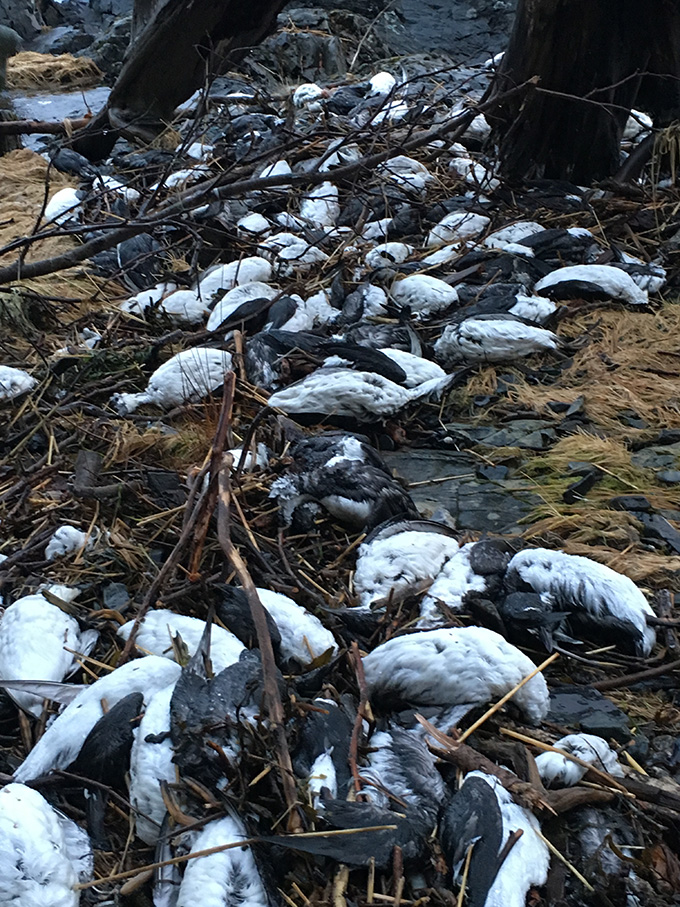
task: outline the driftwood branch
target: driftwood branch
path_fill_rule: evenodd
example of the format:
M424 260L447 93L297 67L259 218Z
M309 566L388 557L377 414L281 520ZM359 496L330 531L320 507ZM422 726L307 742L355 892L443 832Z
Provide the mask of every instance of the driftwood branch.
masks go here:
M328 179L328 173L317 170L307 173L238 179L226 184L227 174L220 174L182 192L172 200L167 200L156 207L144 218L123 226L56 257L25 264L19 261L0 269L0 285L19 279L35 278L78 265L98 252L104 251L131 237L148 231L173 217L183 216L212 199L224 199L237 197L256 190L263 191L271 188L319 185ZM524 93L529 83L524 83L491 101L478 105L453 116L445 123L416 135L384 151L366 156L357 162L333 169L332 176L336 182L352 178L362 171L371 170L398 154L407 154L436 140L444 138L453 141L462 136L476 115L491 109L511 97ZM44 237L39 233L26 238L25 242L36 242Z
M277 671L271 639L267 625L265 611L246 565L230 537L229 520L231 500L231 469L233 465L233 455L222 454L218 480L218 538L226 559L234 569L248 600L257 635L262 664L265 705L273 730L282 786L288 810L288 828L292 833L303 830L297 808L297 789L284 724L285 717L276 677Z
M0 121L0 136L5 135L46 134L70 136L74 131L84 128L89 123L89 117L57 121L19 120Z

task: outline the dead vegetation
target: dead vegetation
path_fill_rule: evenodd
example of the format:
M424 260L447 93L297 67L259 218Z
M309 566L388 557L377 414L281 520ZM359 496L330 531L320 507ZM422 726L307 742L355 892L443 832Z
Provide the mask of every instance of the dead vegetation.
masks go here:
M86 57L76 57L71 54L55 55L24 51L10 58L7 65L7 84L10 89L26 92L62 91L83 88L88 88L101 84L102 74L94 62Z

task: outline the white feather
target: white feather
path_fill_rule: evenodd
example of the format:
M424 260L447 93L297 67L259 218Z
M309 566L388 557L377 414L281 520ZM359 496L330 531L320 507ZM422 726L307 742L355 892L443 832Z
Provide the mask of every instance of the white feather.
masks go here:
M594 735L582 733L569 735L561 738L554 743L554 747L593 765L593 767L617 777L623 777L623 771L616 754L602 737ZM547 751L539 754L535 760L541 778L546 786L551 787L573 786L578 783L586 773L586 768L560 754Z
M334 226L340 213L339 196L337 186L327 181L312 189L303 199L300 208L300 216L312 224L322 228Z
M176 781L176 767L172 760L174 753L169 734L171 721L170 705L175 686L174 682L149 697L139 726L136 730L130 757L130 801L136 811L134 815L137 835L148 845L154 845L158 839L161 824L166 812L166 806L161 793L161 781L170 783Z
M482 244L484 247L498 250L504 250L508 244L513 245L528 237L544 231L544 227L537 222L525 221L520 221L509 225L490 234L483 240ZM530 252L529 247L526 247L526 253Z
M74 889L78 882L91 878L91 851L85 836L71 828L74 824L67 817L60 814L36 791L19 783L11 783L0 789L0 903L9 907L77 907L81 893Z
M468 212L454 212L447 215L429 232L426 244L430 247L454 243L462 243L477 237L486 229L490 222L488 217Z
M398 306L402 308L408 306L416 318L424 318L446 309L458 302L458 294L456 290L444 281L428 275L416 274L397 281L391 288L391 295Z
M294 659L304 665L309 663L330 649L333 654L339 649L331 632L325 628L319 619L285 595L265 589L257 588L261 602L274 621L281 635L280 653L284 660Z
M58 191L49 201L46 205L44 217L46 224L64 225L70 222L79 222L82 217L83 210L80 193L75 189L71 187L67 187Z
M396 263L402 263L412 254L413 249L409 244L398 242L385 242L377 245L372 249L368 251L365 257L365 263L368 268L372 269L376 269L384 267L389 267Z
M250 847L243 846L188 860L178 897L177 907L227 907L268 907L269 902ZM192 853L247 839L247 835L241 822L229 815L208 823L197 836L192 847Z
M510 794L495 777L479 771L474 771L466 775L466 779L476 777L482 779L493 788L501 810L503 833L501 844L501 851L514 831L523 831L521 835L509 852L488 892L484 907L525 907L527 894L531 886L541 886L546 883L550 861L550 851L540 836L540 825L532 813L515 803Z
M165 297L158 306L159 310L166 314L173 322L178 323L196 324L202 322L209 310L207 304L208 299L201 297L196 289L182 289L174 292Z
M171 639L178 634L186 645L190 655L195 654L205 629L205 621L185 615L180 615L168 610L158 609L147 612L135 640L135 644L142 650L151 654L174 659L174 652ZM211 628L210 641L210 655L214 672L218 673L228 666L237 662L244 647L240 640L229 631L213 623ZM118 628L117 635L127 641L135 623L132 619Z
M45 549L45 560L51 560L76 552L80 549L89 549L94 545L97 534L96 530L91 533L84 532L71 525L64 525L55 530Z
M120 304L121 311L132 314L144 317L147 309L153 307L162 300L166 294L170 294L176 290L176 284L169 282L164 282L156 285L152 288L140 291Z
M330 793L332 798L336 798L338 794L336 770L332 758L333 746L330 749L319 755L311 766L307 780L307 785L313 807L318 810L323 807L323 801L321 797L321 792L325 787Z
M554 333L546 329L512 320L469 318L458 325L447 325L435 345L435 354L439 361L449 364L464 362L499 362L527 356L537 352L558 349L558 338Z
M446 372L436 363L405 351L391 348L384 348L379 351L387 356L404 370L407 378L401 383L408 388L415 388L427 381L446 378Z
M214 293L220 290L227 291L238 285L243 285L255 281L268 282L272 275L271 263L260 257L254 256L231 262L227 264L220 265L204 274L197 285L202 299L209 300Z
M4 401L9 400L29 391L36 386L37 381L33 376L22 370L7 366L0 366L0 401Z
M438 574L446 560L457 552L458 544L454 539L444 534L408 530L385 538L376 537L372 542L361 544L354 574L354 588L362 606L367 606L372 602L386 597L393 593L398 593L419 582L433 578Z
M470 564L470 555L475 542L463 546L446 561L421 602L420 617L417 625L421 628L429 628L437 626L442 620L440 602L449 610L456 612L462 609L464 596L471 591L483 592L486 588L485 578L475 573Z
M364 667L369 695L395 696L413 705L447 706L466 703L483 704L500 698L536 668L531 660L497 633L480 627L438 629L392 638L375 649L364 658ZM545 680L540 673L526 683L513 697L514 703L523 710L530 720L537 722L545 718L549 709L549 694Z
M82 638L78 622L56 606L49 603L41 593L21 597L6 609L0 625L0 679L7 680L63 681L73 668L74 662L73 652L83 652L91 647L91 643L86 644ZM10 694L16 703L35 717L39 717L43 709L43 698L26 692L13 690Z

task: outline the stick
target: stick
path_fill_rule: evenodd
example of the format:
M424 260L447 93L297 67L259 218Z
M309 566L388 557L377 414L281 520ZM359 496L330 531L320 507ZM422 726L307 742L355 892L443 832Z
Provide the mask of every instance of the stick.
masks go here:
M356 641L352 641L350 652L359 688L360 698L350 740L348 759L356 793L361 791L362 785L357 766L358 742L368 701L368 695L362 661Z
M13 120L0 122L0 135L48 134L69 136L73 130L81 129L88 125L90 118L85 117L66 121Z
M462 743L490 717L497 711L510 699L530 680L542 671L559 657L559 653L555 652L547 659L519 682L514 688L507 693L496 703L492 706L476 721L464 732L457 739L457 743Z
M584 886L591 893L595 891L594 887L588 882L585 878L567 859L538 829L533 829L537 835L546 845L552 854L558 858L573 874Z
M272 840L256 838L247 838L234 842L179 856L156 862L101 878L79 883L73 886L73 890L79 891L95 887L99 885L130 878L139 874L167 866L180 864L190 860L211 855L231 849L244 847L264 843L272 843ZM292 836L279 836L282 843L292 839L332 837L369 832L375 832L395 829L396 825L382 825L363 828L334 830L319 832L307 832Z
M249 572L239 552L232 542L229 529L229 516L231 496L231 470L233 463L233 455L223 453L218 478L218 538L225 556L235 571L248 600L257 635L262 664L265 706L273 728L283 791L288 809L288 827L291 832L300 832L302 827L297 808L297 789L285 732L283 707L276 679L277 670L270 636L267 626L265 611Z
M588 685L592 688L602 692L628 686L631 684L658 676L680 668L680 658L676 660L659 666L620 677L596 682Z

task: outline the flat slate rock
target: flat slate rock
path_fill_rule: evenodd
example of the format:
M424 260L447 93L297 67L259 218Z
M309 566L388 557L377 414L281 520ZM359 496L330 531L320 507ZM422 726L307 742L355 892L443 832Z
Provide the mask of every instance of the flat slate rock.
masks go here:
M556 687L551 687L551 707L548 720L574 731L599 735L608 740L612 738L622 743L627 743L631 739L630 720L626 714L600 692L585 686L561 685Z

